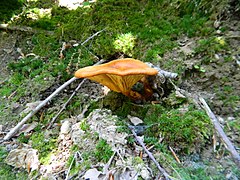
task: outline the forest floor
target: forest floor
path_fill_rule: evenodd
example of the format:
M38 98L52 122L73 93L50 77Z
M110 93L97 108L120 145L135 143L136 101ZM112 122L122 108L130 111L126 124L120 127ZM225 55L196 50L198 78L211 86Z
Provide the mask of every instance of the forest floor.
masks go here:
M215 6L210 3L194 5L189 1L178 3L143 1L135 2L126 0L80 1L77 9L69 4L60 4L43 0L20 2L15 7L7 6L9 11L1 12L0 45L0 136L2 140L6 134L32 110L66 81L71 78L77 69L94 64L103 59L107 61L129 57L146 62L150 62L164 70L178 74L178 79L171 80L180 88L186 91L192 96L201 95L218 118L226 134L239 152L240 148L240 29L239 3L232 1L224 10L225 1ZM239 169L234 163L230 154L216 132L206 113L197 106L191 98L178 93L169 82L162 84L164 91L162 97L156 101L137 104L121 94L109 92L102 85L86 80L66 108L48 129L49 124L82 80L78 80L67 87L35 114L13 138L0 144L0 179L85 179L121 178L126 179L159 179L163 176L135 139L127 125L131 123L152 154L173 179L240 179ZM4 0L0 6L6 5ZM97 36L91 37L98 32Z

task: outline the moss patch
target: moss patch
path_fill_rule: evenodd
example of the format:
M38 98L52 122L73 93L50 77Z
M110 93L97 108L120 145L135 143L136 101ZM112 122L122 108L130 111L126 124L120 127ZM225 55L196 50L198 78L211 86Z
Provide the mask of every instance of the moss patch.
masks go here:
M160 133L164 139L164 143L173 147L180 150L186 153L198 151L208 142L210 138L212 133L212 129L211 124L209 119L205 113L201 111L192 109L191 107L185 112L183 112L179 109L167 109L159 105L155 105L149 110L148 114L152 115L146 116L144 120L145 123L152 126L147 132L147 136L154 138L152 139L159 137Z
M23 6L23 2L26 0L1 0L0 3L0 24L4 23L8 23L13 16L21 12L21 7Z

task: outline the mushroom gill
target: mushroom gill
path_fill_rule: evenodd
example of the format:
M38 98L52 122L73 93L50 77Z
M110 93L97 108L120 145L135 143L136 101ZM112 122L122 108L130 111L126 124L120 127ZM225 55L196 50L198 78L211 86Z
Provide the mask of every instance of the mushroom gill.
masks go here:
M90 66L86 67L80 69L75 72L75 77L80 78L87 78L102 84L106 86L110 89L116 92L119 92L133 99L139 99L144 98L137 92L131 90L132 86L138 82L142 80L143 80L144 88L145 88L146 80L146 76L156 75L159 72L155 69L150 67L141 61L129 58L125 58L127 59L122 59L114 60L110 62L103 64L94 66ZM145 90L149 91L149 87L146 86L148 88Z

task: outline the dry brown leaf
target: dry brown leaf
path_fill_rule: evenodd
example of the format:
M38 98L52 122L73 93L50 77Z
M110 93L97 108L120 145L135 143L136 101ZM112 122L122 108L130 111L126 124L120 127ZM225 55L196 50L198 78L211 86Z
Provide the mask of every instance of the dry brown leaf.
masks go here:
M10 152L7 157L5 161L8 165L10 165L14 167L21 168L27 168L28 172L39 169L38 168L40 163L39 164L38 155L38 151L34 149L30 149L25 148L21 149L15 149L11 151Z

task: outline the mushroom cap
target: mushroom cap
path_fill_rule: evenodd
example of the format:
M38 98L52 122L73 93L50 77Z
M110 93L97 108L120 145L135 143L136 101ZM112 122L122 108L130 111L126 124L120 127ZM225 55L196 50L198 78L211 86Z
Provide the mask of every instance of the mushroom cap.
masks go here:
M122 59L114 60L110 62L103 64L94 66L90 66L86 67L80 69L75 72L75 77L80 78L87 78L93 80L102 84L106 86L112 90L117 92L121 92L126 95L129 95L132 86L137 82L147 75L155 75L159 72L155 69L151 68L147 65L141 61L129 58L124 58L126 59Z

